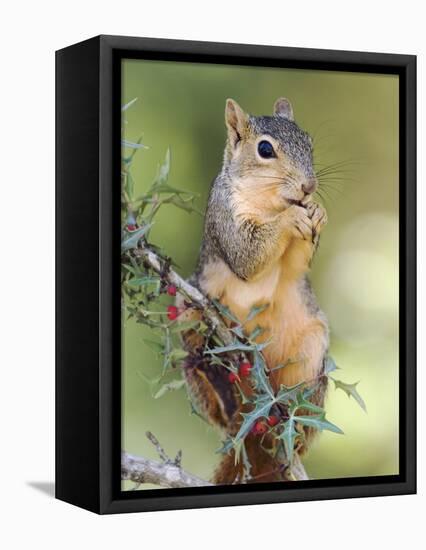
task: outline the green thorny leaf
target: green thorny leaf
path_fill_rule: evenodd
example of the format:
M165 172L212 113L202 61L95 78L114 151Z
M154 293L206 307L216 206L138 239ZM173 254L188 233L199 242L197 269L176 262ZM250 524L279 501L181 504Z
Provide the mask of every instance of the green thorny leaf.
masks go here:
M140 203L136 210L137 217L145 216L145 222L151 222L163 205L167 204L171 204L189 213L194 212L199 213L194 204L195 198L199 195L169 185L168 181L170 169L170 150L168 148L164 162L160 166L156 177L149 189L135 200L135 204ZM144 214L145 210L150 205L149 213Z
M324 360L324 375L328 375L339 368L331 356L326 356Z
M243 483L247 481L251 478L251 466L246 449L244 440L241 440L234 444L234 461L235 465L236 465L242 462L243 468L243 478L239 481Z
M298 400L303 400L304 393L302 390L305 384L304 381L293 386L289 386L281 385L276 397L277 401L285 405L292 403L293 409L298 408Z
M148 148L148 147L140 142L141 138L140 138L135 142L134 142L124 139L122 139L121 143L122 147L126 147L132 149L137 149Z
M242 482L248 481L251 477L250 473L251 469L251 465L247 453L244 439L238 440L229 435L223 443L222 447L216 450L216 453L227 454L233 449L235 454L235 464L240 463L242 458L243 470L243 478Z
M287 387L282 385L276 396L275 396L266 371L265 361L259 349L255 349L253 353L253 367L252 376L255 388L257 393L252 401L253 407L251 411L247 413L241 413L243 421L237 434L234 439L234 445L246 437L251 428L258 419L269 416L271 408L277 403L281 403L287 405L292 401L296 401L298 395L304 384L303 382L293 387Z
M132 265L127 265L129 264L122 263L121 267L125 270L136 276L138 276L142 274L143 273L138 265L133 265L134 259L134 258L129 257L131 258L129 258L132 263Z
M158 177L158 181L160 184L165 182L168 178L170 170L170 165L171 155L170 148L168 147L166 152L165 159L162 165L160 165Z
M169 382L165 384L157 391L153 397L157 399L161 397L167 393L171 391L174 391L182 388L185 384L185 380L181 379L177 379Z
M283 441L286 455L290 464L292 462L295 444L296 444L296 439L302 435L295 429L295 423L293 418L290 418L286 423L283 430L279 436L279 438Z
M216 450L217 453L224 454L228 454L231 450L232 449L236 447L239 443L230 436L228 436L225 440L220 448Z
M127 279L127 284L133 288L136 289L142 286L153 284L157 285L159 281L158 277L152 277L146 276L144 277L133 278L128 280Z
M123 149L126 148L131 149L130 155L126 157L123 150L122 161L126 167L127 176L128 175L127 171L132 161L133 157L137 150L142 149L148 149L148 147L141 143L142 137L141 135L136 141L129 140L123 137L122 136L121 145ZM128 123L124 118L124 114L139 98L134 98L126 104L121 107L121 112L123 113L122 120L122 135L124 132L124 125ZM133 193L133 183L127 179L126 191L127 191L129 197L131 197ZM130 190L129 184L132 188ZM131 192L129 195L129 190Z
M337 426L328 421L325 417L325 412L320 413L322 414L310 415L294 416L293 419L301 424L305 426L312 427L320 431L327 430L339 434L345 433Z
M143 340L147 346L151 348L157 355L163 357L163 362L162 377L168 372L170 367L176 366L184 360L188 356L188 352L177 345L173 340L172 335L174 332L174 326L160 323L155 326L149 325L153 329L160 329L162 332L162 341L157 341L145 339Z
M312 427L320 431L327 430L331 431L335 433L344 434L341 429L330 422L325 417L326 413L323 408L309 401L309 398L312 394L312 388L306 388L297 393L294 402L290 405L289 412L291 418L303 425ZM314 413L310 415L306 415L304 411L308 411ZM296 385L295 387L286 389L289 391L296 389ZM295 414L301 412L303 414Z
M240 322L238 318L233 314L229 308L223 305L217 300L212 300L213 303L218 310L221 314L224 317L238 325L240 324Z
M182 361L184 359L188 356L188 352L183 349L179 348L174 348L168 355L170 361L174 362L178 361Z
M178 188L172 186L167 183L169 177L171 162L171 153L169 147L166 152L165 158L163 162L159 167L158 174L150 188L147 193L143 195L140 199L145 199L157 194L174 194L180 196L184 196L195 197L196 195L188 191Z
M254 423L259 419L268 416L271 408L275 404L276 400L272 397L268 395L258 395L253 408L250 412L246 413L241 413L243 420L236 436L235 437L235 442L237 442L245 437L249 432Z
M252 320L258 315L269 307L269 303L268 303L257 306L253 306L250 311L246 319L246 323Z
M126 104L125 105L121 107L121 111L124 112L138 100L137 96L136 98L134 98Z
M121 246L122 251L133 249L137 247L139 242L144 236L152 224L146 224L129 235L125 234L125 238L123 238Z
M324 374L328 376L334 383L336 389L340 389L346 393L349 398L352 396L353 398L366 413L367 411L366 404L360 395L357 389L358 382L350 384L337 380L330 376L330 373L333 372L339 368L331 357L327 356L324 363Z
M252 332L248 337L248 340L251 341L255 341L257 337L264 333L265 331L265 329L259 326L256 326L254 330Z
M133 196L134 190L134 181L132 176L130 172L126 172L123 177L124 177L124 180L123 185L127 194L127 195L130 200ZM135 223L134 219L128 221L128 223Z
M255 388L257 392L262 392L268 395L273 399L274 392L269 380L269 378L266 372L266 366L264 358L259 349L255 349L253 356L253 362L252 377Z
M162 375L152 378L150 378L141 372L137 372L138 376L149 386L151 395L155 399L157 399L169 392L181 389L185 385L185 381L182 379L175 379L162 385L160 388L155 391L154 388L158 386L161 381L162 381L164 376Z
M160 342L148 339L143 339L143 342L153 351L157 354L163 354L164 352L164 345Z
M299 392L296 397L296 404L298 409L306 410L313 413L320 414L325 413L323 408L309 401L307 398L311 396L312 390L308 388L303 391L304 392Z
M366 413L367 411L366 404L360 395L357 389L358 382L351 384L345 383L339 380L329 377L333 380L336 389L341 389L350 397L352 396L353 398Z
M169 341L169 344L166 344L166 348L164 353L163 372L164 375L167 372L169 368L181 362L188 356L188 352L180 348L176 347L172 348L173 344Z
M261 344L245 344L238 341L226 346L220 346L209 349L205 351L205 354L212 355L226 353L239 351L244 352L251 352L260 351L266 347L270 342L266 342Z
M339 434L343 434L343 431L338 427L330 422L326 418L324 409L308 401L306 397L310 394L309 388L298 392L293 403L290 405L289 410L290 415L289 419L285 422L283 431L279 434L278 439L284 442L284 447L287 458L291 464L294 454L294 449L298 438L304 438L303 432L297 429L297 425L311 427L319 431L327 430ZM292 400L297 386L282 389L282 397ZM295 413L300 409L312 412L312 415L301 414L301 416Z
M147 375L140 371L137 371L137 375L142 379L144 383L146 383L149 387L152 397L154 393L153 388L158 385L162 378L162 376L161 375L153 378L148 377Z

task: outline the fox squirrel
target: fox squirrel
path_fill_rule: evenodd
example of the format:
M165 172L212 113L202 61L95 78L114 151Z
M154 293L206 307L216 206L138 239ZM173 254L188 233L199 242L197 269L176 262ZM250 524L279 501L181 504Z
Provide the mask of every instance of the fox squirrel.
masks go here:
M327 378L323 375L323 363L329 344L327 320L317 303L306 275L318 243L319 235L327 220L325 209L311 199L317 185L312 156L312 139L294 122L292 106L286 98L275 101L273 116L253 116L246 114L234 100L227 99L225 113L227 139L222 169L212 184L205 219L204 235L197 269L189 281L212 299L219 300L243 323L254 306L269 304L257 317L243 326L249 334L257 325L263 329L258 342L270 341L263 352L269 370L288 362L287 366L270 373L270 381L276 391L283 384L291 386L304 381L318 384L311 401L323 406ZM212 364L200 351L203 345L202 335L188 331L184 336L184 346L190 353L183 370L189 390L200 411L208 422L228 434L235 435L244 410L239 393L229 379L229 372L219 365ZM245 441L253 482L283 480L282 471L277 461L254 434L249 434ZM242 476L242 465L236 462L232 450L221 462L213 477L214 484L233 484ZM185 307L179 299L177 305L183 309L180 321L201 319L202 311ZM306 429L303 447L297 451L303 453L312 438L312 430Z

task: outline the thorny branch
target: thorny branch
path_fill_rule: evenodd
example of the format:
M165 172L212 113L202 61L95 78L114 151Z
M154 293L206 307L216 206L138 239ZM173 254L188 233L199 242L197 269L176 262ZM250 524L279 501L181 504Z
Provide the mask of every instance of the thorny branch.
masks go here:
M138 247L135 251L135 254L144 261L157 273L173 285L185 296L193 303L203 310L204 315L212 330L214 330L225 345L229 345L234 341L234 337L210 302L198 289L194 287L185 280L171 268L167 269L166 273L164 273L162 261L156 253L147 246L143 245Z
M137 484L136 488L143 483L151 483L166 487L208 486L212 484L186 472L181 468L181 450L174 461L169 459L158 441L151 432L147 432L147 436L156 448L162 462L158 462L135 456L123 451L122 456L122 480L131 480ZM175 271L170 267L164 268L164 260L143 242L134 250L135 255L169 283L174 286L192 303L198 306L203 312L205 320L217 334L225 345L231 345L235 337L206 296L185 280ZM286 470L285 478L289 480L305 480L309 479L298 454L295 453L291 467Z

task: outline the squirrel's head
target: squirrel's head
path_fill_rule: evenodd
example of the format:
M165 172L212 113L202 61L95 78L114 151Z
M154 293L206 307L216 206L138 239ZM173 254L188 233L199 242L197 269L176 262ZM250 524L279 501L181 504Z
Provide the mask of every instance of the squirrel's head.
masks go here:
M226 103L225 116L227 131L227 142L224 161L224 170L228 173L236 191L247 204L255 210L275 212L282 210L292 204L298 204L317 189L317 181L313 167L312 148L312 138L294 122L292 106L286 98L280 98L275 102L273 115L256 117L245 113L234 100L228 99Z

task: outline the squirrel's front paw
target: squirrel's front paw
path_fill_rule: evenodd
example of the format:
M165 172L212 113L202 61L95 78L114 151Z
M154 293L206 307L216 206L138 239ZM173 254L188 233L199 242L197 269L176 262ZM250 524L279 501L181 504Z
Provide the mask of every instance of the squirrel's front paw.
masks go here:
M310 217L307 209L296 205L293 205L284 211L285 222L287 227L292 233L294 237L306 240L312 240L313 230L313 225L311 217Z
M313 236L318 236L322 229L326 224L328 220L327 214L325 209L319 204L314 202L311 202L307 204L306 208L308 215L312 222L312 226Z

